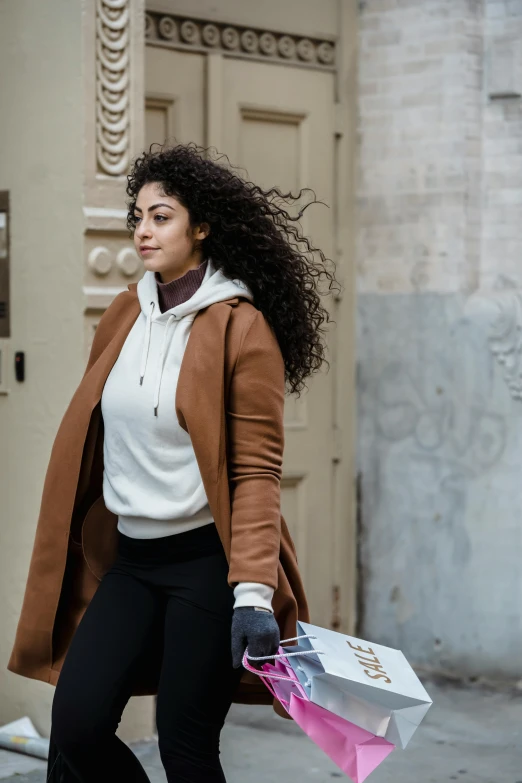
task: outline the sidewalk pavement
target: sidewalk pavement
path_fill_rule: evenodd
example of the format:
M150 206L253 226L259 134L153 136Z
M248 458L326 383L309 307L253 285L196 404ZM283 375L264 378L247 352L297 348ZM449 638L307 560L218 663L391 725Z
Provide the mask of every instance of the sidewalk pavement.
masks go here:
M522 783L522 693L514 690L496 690L430 681L425 681L425 687L435 703L405 751L397 750L368 778L368 783L440 783L454 780L463 783ZM252 707L233 705L222 734L222 761L228 783L274 783L292 779L302 783L315 781L323 783L338 778L347 780L346 776L308 739L294 723L278 718L270 707ZM0 780L4 783L45 783L45 762L18 754L0 752ZM155 741L132 744L134 751L145 767L152 783L166 783Z

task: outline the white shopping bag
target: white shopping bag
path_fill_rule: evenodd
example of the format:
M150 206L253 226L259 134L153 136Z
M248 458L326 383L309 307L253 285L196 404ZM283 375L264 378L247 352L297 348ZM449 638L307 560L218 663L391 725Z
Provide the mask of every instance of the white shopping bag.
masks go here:
M312 637L300 641L299 646L282 647L287 654L315 650L316 654L291 655L288 660L312 702L399 747L404 749L433 702L401 651L368 642L303 622L297 621L297 634Z

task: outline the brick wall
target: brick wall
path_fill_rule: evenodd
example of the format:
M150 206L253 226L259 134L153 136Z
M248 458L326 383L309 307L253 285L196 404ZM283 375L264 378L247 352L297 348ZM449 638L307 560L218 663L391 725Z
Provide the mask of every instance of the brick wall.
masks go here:
M361 4L359 77L360 143L358 193L360 234L358 255L359 291L393 292L419 290L454 291L476 287L479 265L480 231L482 29L482 3L457 0L367 0Z
M485 5L484 33L485 43L485 95L483 103L483 234L481 268L481 288L496 289L522 286L522 102L520 98L522 91L522 2L518 0L488 0Z

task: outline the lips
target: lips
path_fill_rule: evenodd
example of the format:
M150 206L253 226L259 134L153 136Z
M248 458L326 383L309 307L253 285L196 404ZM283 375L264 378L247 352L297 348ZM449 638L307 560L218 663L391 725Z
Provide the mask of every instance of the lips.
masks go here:
M160 248L158 248L150 246L140 246L140 253L143 253L141 254L152 252Z

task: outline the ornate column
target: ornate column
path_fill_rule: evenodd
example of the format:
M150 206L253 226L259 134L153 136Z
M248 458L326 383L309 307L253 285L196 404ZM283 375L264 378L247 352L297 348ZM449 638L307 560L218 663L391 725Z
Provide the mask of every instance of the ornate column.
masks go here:
M144 0L83 0L84 22L85 122L84 240L85 349L88 353L97 321L116 294L127 287L128 282L138 278L141 266L132 246L125 223L126 211L126 177L132 157L141 151L143 144L144 108Z

